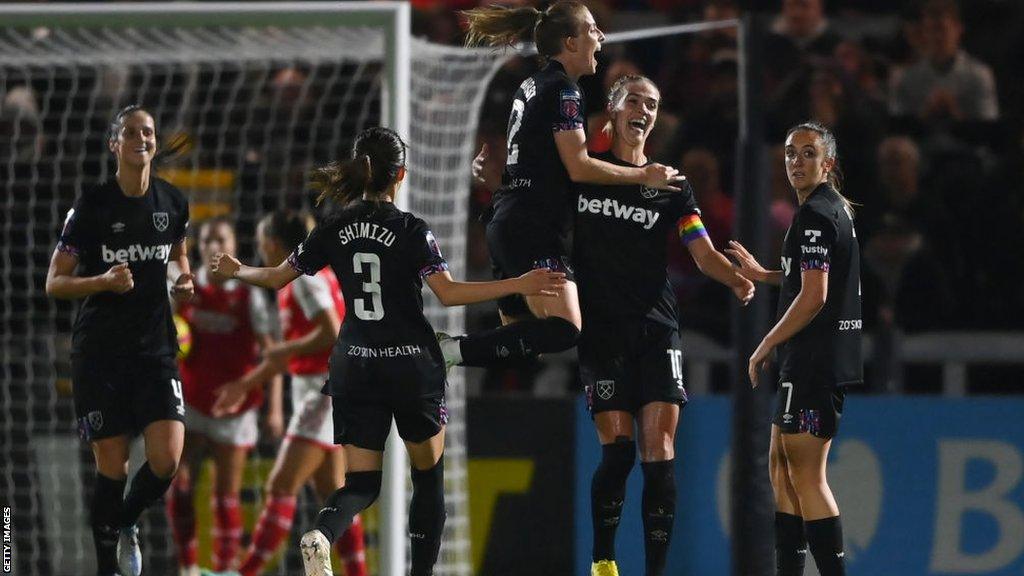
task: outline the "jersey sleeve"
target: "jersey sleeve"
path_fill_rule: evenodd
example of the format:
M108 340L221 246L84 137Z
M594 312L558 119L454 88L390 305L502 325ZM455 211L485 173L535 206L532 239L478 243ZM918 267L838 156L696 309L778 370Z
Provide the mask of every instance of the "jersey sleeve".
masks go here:
M547 112L551 117L551 124L553 132L580 130L584 129L585 120L583 100L580 88L568 82L552 86L553 102L549 104Z
M297 278L294 282L293 294L307 320L311 320L323 311L334 307L334 301L330 292L330 286L324 278L318 275Z
M433 234L422 220L417 220L412 227L410 246L411 245L413 265L421 279L436 273L448 270L448 265Z
M829 271L831 252L836 242L838 229L835 219L824 214L810 205L805 205L798 214L797 222L798 242L800 246L800 272L811 270Z
M327 265L327 243L328 235L325 229L317 225L288 258L287 262L298 272L308 275L314 275Z
M95 247L95 235L87 206L81 195L66 215L63 227L57 247L59 251L78 257Z
M252 287L250 292L249 305L250 323L255 333L262 335L273 335L277 333L276 327L275 314L271 313L265 293L261 288Z
M677 218L677 231L680 238L684 243L688 244L700 238L709 237L701 218L701 212L697 204L694 191L688 180L683 180L680 192L672 194L672 208Z
M178 244L184 240L188 232L189 222L189 205L187 197L179 191L176 190L178 194L180 203L180 218L174 229L174 233L175 243Z

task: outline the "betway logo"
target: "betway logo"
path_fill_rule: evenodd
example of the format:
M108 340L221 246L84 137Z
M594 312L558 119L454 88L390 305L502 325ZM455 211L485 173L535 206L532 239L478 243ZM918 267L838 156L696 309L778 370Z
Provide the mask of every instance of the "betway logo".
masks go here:
M644 229L648 230L652 228L660 216L657 211L621 204L615 199L587 199L581 195L578 199L578 212L582 213L587 212L636 222L642 224Z
M109 248L105 245L101 245L101 252L102 260L106 263L112 264L116 262L121 263L154 260L161 260L165 265L168 261L172 245L168 244L149 246L143 246L139 244L134 244L125 248L121 248L116 250Z

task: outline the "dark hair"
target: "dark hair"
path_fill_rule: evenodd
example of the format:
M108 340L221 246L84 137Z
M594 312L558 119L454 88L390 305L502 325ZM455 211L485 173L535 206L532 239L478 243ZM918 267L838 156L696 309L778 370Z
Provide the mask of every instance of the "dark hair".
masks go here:
M202 221L200 223L197 229L197 238L202 235L203 231L212 228L223 225L228 227L234 235L235 233L235 222L230 216L224 215L217 215Z
M841 193L843 177L839 161L837 141L833 133L825 126L815 121L807 121L792 127L786 132L786 141L793 133L804 131L814 132L820 137L826 158L833 158L833 165L828 174L828 183L842 199L852 214L855 204Z
M587 7L581 2L574 0L559 0L542 12L532 7L508 8L497 6L482 7L462 12L467 21L466 46L485 44L495 47L512 46L519 42L524 35L532 30L532 37L539 55L546 58L557 56L563 49L562 40L579 35L583 29Z
M349 159L333 162L316 170L310 178L312 187L320 192L316 201L317 205L327 198L344 205L367 194L378 199L395 180L406 163L407 146L397 133L390 129L381 127L374 127L363 130L356 138Z
M959 5L956 0L928 0L920 7L920 14L922 18L939 18L948 17L961 22L961 14Z
M260 222L267 234L281 243L287 251L294 251L307 236L310 228L308 216L289 210L276 210L263 217Z
M122 108L116 113L109 125L107 137L108 144L119 139L128 117L137 112L143 112L154 118L155 125L155 117L146 109L141 104L133 103ZM188 145L188 139L183 135L179 135L171 141L167 147L160 146L157 154L153 157L152 164L154 167L162 165L168 160L178 156Z

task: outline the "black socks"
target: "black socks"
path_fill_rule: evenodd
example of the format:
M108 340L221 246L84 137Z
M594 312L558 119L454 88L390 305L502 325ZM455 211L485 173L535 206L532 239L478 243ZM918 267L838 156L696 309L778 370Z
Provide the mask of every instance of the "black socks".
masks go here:
M558 317L552 317L543 319L531 318L497 328L463 336L458 339L460 346L462 360L461 365L468 366L486 367L501 362L513 362L531 358L538 354L559 352L575 346L580 332L573 323Z
M591 510L594 541L592 561L615 560L615 536L620 520L625 495L626 481L634 465L636 450L635 444L631 438L619 439L613 443L602 446L602 460L593 475L591 489Z
M802 576L804 569L807 553L807 543L804 533L804 525L803 518L787 513L775 512L775 521L776 576Z
M673 528L676 503L676 488L674 476L674 460L653 462L645 462L641 464L644 477L644 487L642 501L646 559L646 576L661 576L664 572L665 561L671 538Z
M431 576L438 557L446 517L443 472L443 455L433 467L427 470L411 469L413 490L409 511L408 525L411 544L411 569L410 576Z
M316 528L326 536L328 542L333 543L350 526L355 515L372 505L379 495L382 481L382 471L347 472L345 479L345 486L337 490L326 499L324 506L318 514Z
M148 462L145 462L131 481L128 494L124 500L123 517L120 525L125 527L135 525L144 510L162 497L168 489L173 479L173 475L165 479L157 477L152 471Z
M839 516L805 522L804 526L809 547L821 576L845 576L845 557L841 524Z
M118 569L117 565L116 550L122 518L124 491L127 481L111 479L101 474L97 473L91 505L91 522L97 562L97 573L102 576L117 573Z

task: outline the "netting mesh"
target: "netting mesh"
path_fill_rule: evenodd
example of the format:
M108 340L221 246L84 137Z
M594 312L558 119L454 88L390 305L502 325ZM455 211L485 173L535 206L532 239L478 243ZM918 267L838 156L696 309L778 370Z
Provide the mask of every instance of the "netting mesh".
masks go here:
M163 143L175 134L187 138L188 148L160 172L190 196L194 221L227 212L237 217L240 256L253 260L253 226L264 211L280 207L309 208L308 175L312 167L334 158L361 129L381 122L385 36L381 30L343 27L261 28L218 27L0 29L0 203L0 375L0 489L4 505L13 507L16 574L79 575L94 566L87 509L95 469L90 452L75 437L68 367L73 304L46 298L44 287L47 267L63 217L79 190L113 176L113 166L105 145L106 124L121 105L139 101L153 114ZM409 188L411 209L430 223L457 277L464 269L469 166L481 93L501 56L489 52L442 48L418 42L413 47ZM469 574L465 452L464 383L460 373L452 374L449 393L450 422L446 455L448 521L438 574ZM156 507L145 514L142 527L147 573L168 574L176 572L174 551L164 511ZM262 482L276 448L267 444L254 454L242 494L248 528L260 510ZM437 329L460 330L462 310L443 310L431 298L428 312ZM306 493L289 542L308 527L318 504ZM197 499L201 559L208 549L209 513L205 500ZM269 574L293 574L300 569L295 547L290 546Z

